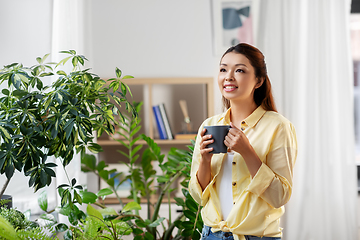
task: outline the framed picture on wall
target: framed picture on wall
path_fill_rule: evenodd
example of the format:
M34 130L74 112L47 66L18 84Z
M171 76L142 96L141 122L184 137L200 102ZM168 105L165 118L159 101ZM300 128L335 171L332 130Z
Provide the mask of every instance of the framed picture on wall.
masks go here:
M214 52L216 56L220 56L230 47L242 42L253 44L253 18L252 14L253 4L251 0L212 0L212 16L213 34Z
M111 171L109 170L116 169L116 172L110 174L109 178L110 178L118 174L119 174L114 180L114 185L117 190L117 195L118 193L119 197L125 198L129 196L130 195L131 185L131 181L132 180L128 179L124 181L126 175L128 175L129 169L127 165L123 164L108 164L108 167L106 167L106 170ZM102 179L100 181L100 189L107 188L110 186ZM106 196L108 197L116 197L115 193L113 194Z

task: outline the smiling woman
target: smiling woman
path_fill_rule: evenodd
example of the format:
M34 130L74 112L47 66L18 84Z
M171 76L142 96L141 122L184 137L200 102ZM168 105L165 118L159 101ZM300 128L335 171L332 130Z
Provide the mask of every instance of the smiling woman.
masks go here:
M191 177L189 188L191 194L196 201L203 206L202 215L205 226L202 233L202 239L248 239L280 239L282 235L282 230L279 225L280 219L284 212L284 206L289 200L291 195L293 170L297 155L297 143L295 130L291 122L279 114L276 110L271 91L271 86L267 73L263 54L256 48L250 45L242 43L228 49L221 59L218 77L218 84L226 109L224 113L206 119L199 129L192 160ZM205 126L230 125L230 130L225 138L224 143L228 149L228 153L212 154L212 149L207 146L215 141L211 135L207 135Z

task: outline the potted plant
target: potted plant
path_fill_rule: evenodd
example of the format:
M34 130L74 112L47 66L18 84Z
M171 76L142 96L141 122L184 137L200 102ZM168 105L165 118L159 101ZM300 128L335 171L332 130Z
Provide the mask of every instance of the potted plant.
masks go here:
M143 134L138 134L141 128L139 116L136 120L132 115L123 114L126 120L117 124L119 128L118 134L122 136L122 139L114 139L122 144L125 150L118 150L125 157L118 161L128 166L129 172L113 174L117 171L114 169L108 169L105 162L101 161L97 164L94 156L90 155L84 155L82 159L82 170L86 172L90 171L96 174L110 186L100 191L105 195L115 193L120 205L124 207L119 213L112 211L112 217L116 219L121 219L128 222L132 229L135 240L146 239L160 239L164 240L173 239L199 239L203 224L200 213L200 207L192 198L187 189L188 184L190 177L190 170L192 158L193 145L189 146L189 151L171 148L166 159L159 146L150 138ZM115 179L121 174L125 175L123 182L130 179L131 185L131 190L128 198L134 200L128 204L133 204L134 208L132 212L124 211L129 207L124 205L117 193L117 187ZM174 198L176 204L182 208L182 212L174 220L171 215L171 198L170 193L176 189L172 189L172 183L180 178L184 178L181 184L184 188L182 190L183 198ZM140 198L145 198L148 210L146 218L139 217ZM167 206L169 209L169 216L161 216L159 209L166 198ZM141 103L132 103L139 114L142 105ZM160 174L154 170L153 164L156 161L161 170ZM146 144L140 144L138 140L144 140ZM102 209L108 209L104 206L98 204ZM141 155L138 153L141 148L143 151ZM156 201L151 201L155 195ZM158 228L162 228L162 235ZM178 229L177 233L174 228Z
M58 63L45 62L49 54L36 58L37 64L31 67L26 67L19 63L14 63L6 66L0 70L0 83L7 82L7 88L3 89L0 99L0 174L5 174L7 179L0 192L1 197L4 193L8 184L16 170L29 177L29 187L34 187L34 192L49 184L56 175L53 169L58 166L47 158L51 156L61 159L63 167L69 164L72 160L75 152L82 153L87 149L95 153L101 151L101 147L93 141L93 132L97 131L100 135L103 132L114 133L114 115L119 115L123 119L122 112L119 111L119 105L125 105L127 110L136 117L136 111L126 98L127 86L121 82L122 72L116 67L116 77L107 81L103 80L95 74L91 73L89 69L81 69L87 59L73 50L60 52L67 56ZM62 198L65 203L72 197L76 198L77 191L65 192ZM73 68L69 73L60 68L68 62L71 62ZM54 78L53 84L44 86L44 78ZM125 76L122 78L131 78L131 76Z

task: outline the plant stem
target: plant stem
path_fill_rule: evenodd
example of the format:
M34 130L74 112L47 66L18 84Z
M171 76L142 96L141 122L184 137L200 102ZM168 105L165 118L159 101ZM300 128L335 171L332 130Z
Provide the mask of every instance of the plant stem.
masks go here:
M170 191L168 191L168 200L169 214L169 226L171 223L171 204L170 195Z
M0 200L3 195L9 183L11 178L7 178L0 193Z
M158 200L155 206L153 215L151 221L152 222L154 222L158 217L159 212L162 201L163 198L165 194L168 190L169 188L176 179L181 176L183 170L184 171L186 168L186 166L185 166L173 176L173 178L169 181L161 192L158 198ZM151 232L154 237L156 237L156 229L155 227L151 227L152 231Z
M115 187L112 189L116 196L122 208L124 207L124 205L122 201L115 188Z
M201 207L201 204L198 205L198 210L197 211L194 225L193 232L195 231L197 222Z
M181 176L182 172L183 171L187 168L186 167L182 167L184 168L182 169L176 173L173 177L167 184L163 190L162 190L160 194L156 206L155 204L154 214L151 221L153 222L154 221L157 219L158 214L162 200L165 193L172 184L177 178Z
M163 240L166 240L170 239L171 235L172 232L175 227L175 222L181 219L184 215L183 213L179 215L173 223L169 225L168 229L164 232L163 236Z

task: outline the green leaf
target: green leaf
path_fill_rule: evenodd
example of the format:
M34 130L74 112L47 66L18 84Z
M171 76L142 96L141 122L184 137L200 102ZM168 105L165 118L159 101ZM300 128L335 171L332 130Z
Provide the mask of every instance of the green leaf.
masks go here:
M139 235L143 233L144 231L142 229L138 228L134 228L133 231L133 232L135 235Z
M1 126L0 127L0 134L3 136L4 140L8 142L8 140L12 139L11 138L10 134L7 129Z
M38 203L41 209L46 212L48 207L47 194L46 190L45 192L44 190L38 197Z
M68 226L67 225L63 223L60 223L56 225L55 228L56 232L63 232L67 230L68 230Z
M160 218L148 225L148 227L155 227L159 225L161 225L159 224L165 220L165 219L166 218L162 217Z
M80 191L80 195L82 198L83 203L88 203L86 204L95 203L98 198L99 197L95 194L91 192L85 191Z
M95 170L96 166L96 157L93 155L88 154L84 154L81 158L81 163L85 165L87 167L93 170Z
M113 191L109 188L103 188L105 189L101 189L96 195L99 197L101 197L109 195L113 193Z
M96 153L95 154L103 151L102 147L98 144L94 143L89 143L88 148L92 153Z
M77 57L73 57L72 59L72 63L73 67L76 67L78 63L78 58Z
M183 199L181 198L175 197L174 200L175 200L177 205L179 206L183 206L181 207L185 206L185 203Z
M192 235L193 231L193 229L185 229L181 234L182 236L187 237Z
M63 96L57 92L56 91L54 98L55 96L55 98L60 105L62 105L63 100Z
M145 228L148 224L143 221L144 220L137 219L136 218L135 223L138 227Z
M3 89L2 92L4 95L9 96L10 92L8 89Z
M106 208L97 210L104 216L108 216L108 215L112 216L116 216L119 214L112 208L108 207Z
M11 77L11 81L13 85L14 85L17 90L20 90L21 80L20 76L17 74L12 74Z
M122 210L122 212L125 212L135 210L141 210L141 206L138 203L134 202L128 202L130 203L126 204Z
M146 240L154 240L154 239L153 235L149 232L146 232L144 238Z
M67 76L66 72L62 70L60 70L56 72L59 76L60 75Z
M192 211L188 210L186 210L185 209L184 214L190 221L194 221L195 223L196 214Z
M181 223L182 227L188 229L193 229L194 227L194 222L189 221L185 221Z
M40 74L40 77L50 76L55 75L51 72L46 72L48 73L44 73Z
M115 73L116 71L116 76L119 80L121 78L122 72L119 68L116 67Z
M192 238L192 240L199 240L201 238L201 234L197 231L195 231L197 230L193 231Z
M78 203L81 204L82 204L82 200L81 196L76 192L78 191L74 191L74 196Z
M101 213L89 204L87 206L87 214L101 220L103 220L103 217Z
M64 236L64 240L73 240L72 231L69 229L65 232Z
M197 212L198 208L198 207L194 200L190 199L186 199L185 203L187 208L192 211L195 212Z
M74 177L71 182L71 184L73 187L76 183L76 179Z

